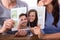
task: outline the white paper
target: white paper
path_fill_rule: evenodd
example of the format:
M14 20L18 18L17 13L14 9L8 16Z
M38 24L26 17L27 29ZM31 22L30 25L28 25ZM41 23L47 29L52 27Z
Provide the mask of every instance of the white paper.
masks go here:
M40 6L42 7L29 7L28 10L35 9L38 13L38 25L40 25L40 28L43 29L44 29L45 21L45 6Z
M11 9L11 20L12 18L15 22L14 28L12 28L12 32L13 31L17 30L17 28L19 21L19 15L23 13L26 14L26 9L27 11L26 7L22 7L20 8L15 8Z
M11 20L12 18L15 22L15 25L13 29L12 27L12 31L18 30L17 29L17 28L19 21L19 16L21 13L25 13L26 15L27 9L26 7L22 7L20 8L15 8L11 9ZM38 15L38 25L40 25L40 28L43 29L44 29L45 19L45 7L43 6L39 7L28 7L28 11L32 9L35 9L37 11ZM26 28L25 30L27 30Z

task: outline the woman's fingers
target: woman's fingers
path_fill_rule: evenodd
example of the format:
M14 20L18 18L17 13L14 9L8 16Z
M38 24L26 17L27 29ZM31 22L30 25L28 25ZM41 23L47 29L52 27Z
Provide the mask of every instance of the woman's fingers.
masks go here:
M43 1L39 1L38 6L44 6L44 2Z
M40 27L34 27L34 34L37 35L40 33Z

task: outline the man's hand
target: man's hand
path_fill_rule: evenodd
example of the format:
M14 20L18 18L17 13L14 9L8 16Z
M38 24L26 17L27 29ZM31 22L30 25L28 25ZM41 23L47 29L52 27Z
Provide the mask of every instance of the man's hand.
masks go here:
M20 36L26 36L27 35L27 31L23 30L19 29L21 30L17 30L19 31L14 35L17 36L19 37Z
M4 32L6 32L12 28L14 27L14 21L11 19L9 19L5 21L1 30L2 34Z

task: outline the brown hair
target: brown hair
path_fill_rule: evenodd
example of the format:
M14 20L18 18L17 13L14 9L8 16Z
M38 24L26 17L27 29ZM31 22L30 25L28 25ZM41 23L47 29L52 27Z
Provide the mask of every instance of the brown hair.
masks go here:
M29 22L28 25L29 26L33 27L37 26L38 20L38 15L36 14L38 14L36 10L35 9L31 9L30 11L29 9L28 15L28 17L31 12L35 12L35 20L33 22Z
M52 0L51 4L52 4L53 7L52 14L54 18L54 20L53 25L57 27L57 24L59 20L59 7L58 0ZM37 3L40 1L41 0L38 0ZM47 13L47 11L45 12ZM45 15L47 16L47 14ZM47 9L46 8L46 10L47 10Z
M27 18L27 15L23 13L22 12L19 16L19 18L22 16L26 16Z

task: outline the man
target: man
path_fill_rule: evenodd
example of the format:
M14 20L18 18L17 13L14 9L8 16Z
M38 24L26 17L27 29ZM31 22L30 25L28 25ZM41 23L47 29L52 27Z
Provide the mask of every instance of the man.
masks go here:
M1 29L0 27L0 33L2 33L6 32L12 28L14 24L14 21L11 19L12 20L8 19L10 20L6 20L3 25Z
M11 9L14 8L26 7L27 8L28 7L27 4L21 1L17 0L11 1L13 0L0 0L0 9L1 11L2 9L2 13L0 10L1 13L0 14L1 14L0 18L2 18L4 22L5 19L7 19L11 18Z
M0 30L5 29L5 30L3 31L4 32L4 31L7 31L10 30L13 27L14 24L14 21L12 19L10 19L11 18L11 13L10 10L11 8L18 8L19 7L20 8L20 7L26 7L27 8L28 7L27 4L19 0L0 0L0 10L2 10L2 11L0 11L0 20L1 22L0 22L0 25L1 25L2 29L0 29ZM5 29L5 27L8 27ZM4 21L6 22L4 23ZM8 30L6 30L7 28ZM2 32L0 32L1 34ZM7 20L6 20L7 19ZM4 23L4 24L3 23ZM10 28L11 27L11 28Z
M19 17L19 20L18 31L15 35L18 36L26 36L28 32L26 31L28 30L24 30L22 29L27 29L28 27L27 26L28 20L27 19L27 15L22 13Z

